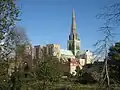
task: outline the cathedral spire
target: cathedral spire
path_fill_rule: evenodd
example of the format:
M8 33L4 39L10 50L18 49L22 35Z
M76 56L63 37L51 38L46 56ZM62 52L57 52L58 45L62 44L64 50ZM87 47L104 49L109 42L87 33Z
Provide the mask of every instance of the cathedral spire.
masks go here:
M71 31L69 36L68 45L68 50L71 50L76 57L77 50L78 52L80 49L80 41L78 37L78 35L76 29L76 19L74 9L72 11L72 18Z
M76 29L76 21L75 12L73 8L72 13L72 18L71 31L69 38L69 40L78 40L78 37Z
M72 20L71 31L72 33L76 32L76 21L74 9L73 7L72 14Z

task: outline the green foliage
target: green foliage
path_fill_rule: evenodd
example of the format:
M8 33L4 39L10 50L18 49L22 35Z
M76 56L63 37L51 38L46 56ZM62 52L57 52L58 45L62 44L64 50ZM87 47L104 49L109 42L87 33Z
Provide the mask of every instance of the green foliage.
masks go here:
M7 86L8 86L7 82L8 78L8 65L7 61L1 60L0 63L0 90L7 90Z
M11 74L9 82L11 90L17 90L15 89L20 90L21 86L25 84L26 86L27 82L31 82L33 77L31 71L30 70L27 61L25 64L25 60L28 60L28 58L26 59L27 54L25 53L25 49L26 45L24 44L20 44L22 45L17 45L15 51L16 55L15 56L15 60L14 60L10 63L8 64L14 63L15 65L13 70L14 70L13 74L11 71L12 76Z
M0 64L0 77L3 76L5 76L7 73L7 69L8 65L7 61L1 61ZM2 79L1 77L0 81Z
M110 80L112 84L119 84L120 82L120 42L116 42L118 43L115 43L115 45L110 47L108 55L110 60L109 62L108 60L109 66L109 70Z
M16 19L17 21L18 19L18 17L20 12L17 6L16 5L14 0L0 0L0 42L1 44L2 40L4 40L6 36L6 34L8 34L13 27L14 27ZM0 48L1 50L2 48L2 44Z
M120 60L120 42L116 42L118 43L115 43L115 45L110 47L108 55L111 60Z
M76 77L79 78L82 76L82 71L79 66L77 66L75 72L76 70Z
M76 82L83 84L89 84L87 83L92 84L96 82L96 81L92 74L92 72L90 73L84 72L79 68L81 67L76 67Z
M26 56L25 51L25 46L27 45L22 44L24 45L17 45L15 50L16 56L17 61L23 61L25 58L25 54Z
M44 59L44 60L38 64L36 72L37 76L38 79L41 80L45 80L51 82L55 82L59 81L59 78L61 78L61 73L59 65L60 62L57 62L59 61L51 57L47 57L45 58Z
M0 89L3 90L9 90L9 85L8 81L9 81L8 73L9 61L8 63L9 54L10 54L12 49L14 48L10 46L14 45L10 42L10 37L14 35L11 32L11 31L14 27L15 26L15 22L18 21L18 17L20 13L20 12L17 6L16 5L15 0L0 0Z
M114 84L119 85L120 83L120 66L118 65L109 65L109 70L110 80L111 84Z
M1 57L0 58L4 59L8 59L9 58L11 53L13 53L13 50L15 47L14 43L16 38L15 36L17 35L13 34L13 31L15 31L14 28L15 30L15 25L16 21L19 21L18 17L20 13L20 11L16 4L15 0L0 0L0 44L1 42L0 47L0 53Z
M10 58L11 54L16 52L16 49L18 49L18 47L22 48L26 47L24 46L29 44L29 41L24 29L23 29L19 27L14 27L14 29L9 32L6 36L4 40L4 45L3 43L4 51L2 51L3 55L2 53L3 59L5 59L4 57L8 58L7 59Z
M25 89L25 90L32 86L31 83L32 85L35 80L35 77L34 79L32 72L29 70L30 71L26 70L28 71L24 70L22 69L24 68L15 68L17 69L13 72L12 73L9 79L8 83L10 90L23 90L23 86Z
M33 69L29 71L27 69L26 71L27 66L25 69L22 73L22 77L19 79L22 80L22 84L21 89L24 90L28 89L33 90L54 90L52 89L54 84L59 83L60 79L62 75L62 74L59 68L59 63L60 63L57 59L52 57L47 57L47 56L42 60L38 60L36 64ZM23 74L24 75L26 74L28 74L28 76L26 79L25 76L23 78Z

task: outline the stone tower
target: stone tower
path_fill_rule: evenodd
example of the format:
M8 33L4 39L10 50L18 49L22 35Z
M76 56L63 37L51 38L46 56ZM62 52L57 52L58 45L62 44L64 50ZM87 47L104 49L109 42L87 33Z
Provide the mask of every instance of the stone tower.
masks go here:
M67 43L68 43L68 50L71 50L76 57L76 54L79 50L80 52L80 41L78 37L78 35L76 29L76 21L74 9L73 8L72 15L72 22L70 36L69 34L69 39Z

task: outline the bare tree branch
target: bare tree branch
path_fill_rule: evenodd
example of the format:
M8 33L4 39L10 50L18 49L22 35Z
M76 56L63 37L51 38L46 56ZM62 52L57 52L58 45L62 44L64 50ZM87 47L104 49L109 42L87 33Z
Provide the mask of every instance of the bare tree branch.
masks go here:
M98 62L99 60L103 59L105 63L104 64L103 69L101 75L100 82L98 87L102 87L100 86L105 84L103 83L107 83L107 88L109 88L110 84L109 76L108 71L108 67L107 63L108 59L107 60L109 47L113 44L113 41L114 35L112 31L112 27L109 26L109 24L104 24L104 26L99 28L99 31L102 32L103 32L103 39L102 40L98 40L98 42L94 45L98 48L95 50L96 56L98 55L99 57L98 58L96 57Z

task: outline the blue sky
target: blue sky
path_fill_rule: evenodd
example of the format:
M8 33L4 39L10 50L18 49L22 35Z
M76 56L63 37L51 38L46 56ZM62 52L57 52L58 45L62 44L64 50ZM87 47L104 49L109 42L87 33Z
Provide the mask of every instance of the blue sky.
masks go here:
M102 10L100 9L106 6L118 2L120 2L119 0L19 0L18 3L22 13L20 17L22 20L18 23L17 24L22 27L25 28L27 34L30 39L32 44L35 45L41 44L40 45L51 43L58 44L62 45L61 46L61 48L65 49L67 48L67 44L68 36L70 32L71 26L72 13L72 9L74 8L76 16L77 31L79 35L79 37L81 41L81 49L92 49L94 48L93 45L99 39L100 35L97 31L100 26L102 26L102 20L98 20L94 17Z

